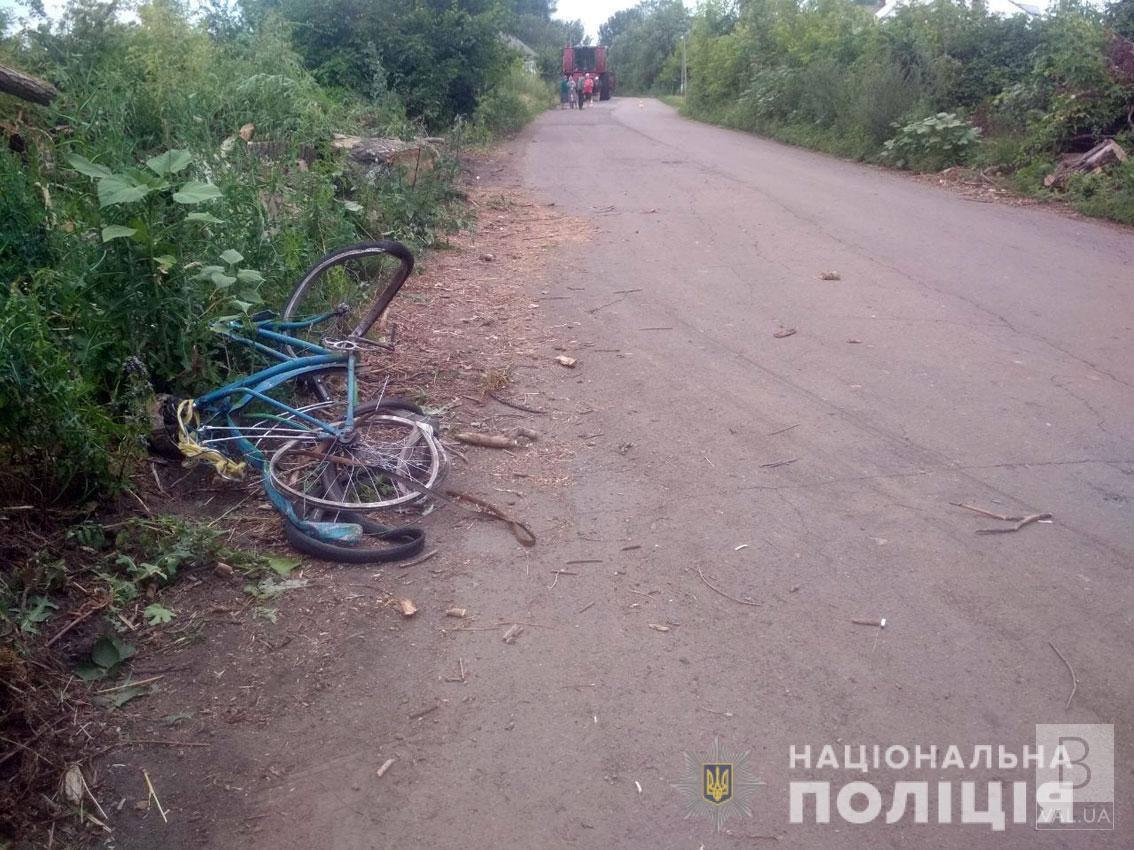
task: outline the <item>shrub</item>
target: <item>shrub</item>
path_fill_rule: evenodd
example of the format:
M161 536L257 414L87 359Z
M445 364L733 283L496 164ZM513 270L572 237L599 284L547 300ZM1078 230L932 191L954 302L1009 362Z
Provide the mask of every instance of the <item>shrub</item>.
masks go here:
M22 155L0 150L0 470L6 490L38 494L47 502L111 490L123 481L145 424L138 410L149 388L189 396L217 383L231 368L244 368L247 352L227 349L209 327L215 318L282 304L301 271L333 246L390 235L420 250L453 225L453 159L414 181L397 172L376 179L343 163L326 144L332 132L413 132L375 54L369 64L375 102L317 86L289 45L287 32L269 18L254 33L228 27L219 42L167 0L141 7L137 23L122 24L98 1L70 6L63 27L40 29L0 43L4 60L57 80L63 92L51 108L27 112L15 120L28 147ZM531 116L534 89L528 79L483 119L485 126L516 126ZM254 142L271 142L265 147L246 146L236 133L245 123L254 125ZM301 144L315 156L297 166Z
M490 136L509 134L520 129L539 114L552 106L556 99L551 85L537 76L529 73L518 63L512 65L497 84L480 100L474 118L474 127Z
M881 160L897 167L923 171L934 171L963 162L979 141L980 130L952 113L941 112L898 128L898 134L885 142Z

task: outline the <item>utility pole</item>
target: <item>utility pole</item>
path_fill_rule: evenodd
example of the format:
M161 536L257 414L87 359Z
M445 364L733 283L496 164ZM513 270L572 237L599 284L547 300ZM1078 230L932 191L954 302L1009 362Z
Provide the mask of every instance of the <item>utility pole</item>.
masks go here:
M687 76L686 45L686 36L682 34L682 55L680 91L682 96L686 96Z

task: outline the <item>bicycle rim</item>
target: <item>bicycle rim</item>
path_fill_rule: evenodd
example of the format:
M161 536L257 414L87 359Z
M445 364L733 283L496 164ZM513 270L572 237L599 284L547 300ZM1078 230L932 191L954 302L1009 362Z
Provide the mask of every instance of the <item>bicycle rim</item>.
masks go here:
M342 339L352 336L383 342L383 330L378 319L405 282L412 270L414 262L412 254L400 243L384 241L345 246L324 256L308 270L297 284L281 313L281 318L286 321L303 320L335 311L333 318L312 327L289 331L298 338L317 343L325 339Z
M444 451L430 424L410 418L379 412L357 413L354 432L347 439L326 439L296 438L287 441L270 456L269 473L275 486L305 506L354 511L381 510L408 504L421 498L436 484L445 466Z

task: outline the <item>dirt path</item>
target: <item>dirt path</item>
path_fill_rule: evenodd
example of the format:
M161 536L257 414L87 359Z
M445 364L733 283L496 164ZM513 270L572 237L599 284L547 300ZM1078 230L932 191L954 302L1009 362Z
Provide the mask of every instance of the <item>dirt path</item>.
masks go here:
M521 416L505 406L461 409L469 422L522 423L542 432L535 449L511 459L475 450L457 481L514 504L541 540L525 550L497 525L430 517L439 556L407 571L312 572L318 587L285 600L277 626L220 622L184 662L211 712L178 725L178 735L211 747L137 750L109 770L133 805L143 764L174 811L167 826L151 811L134 813L117 834L121 848L670 847L1130 847L1131 761L1134 451L1134 294L1129 287L1134 247L1128 231L1029 209L980 204L887 174L681 120L659 103L621 99L583 113L549 112L480 177L503 188L521 186L570 218L576 241L546 248L552 264L522 283L532 329L508 391L550 414ZM1031 781L1030 770L859 771L790 768L789 747L860 744L1022 748L1034 743L1035 723L1113 723L1118 744L1116 831L1038 833L1028 826L888 824L789 823L789 781L876 782L888 807L897 780L980 781ZM684 752L706 753L717 735L726 749L751 751L753 818L730 819L720 835L700 813L685 819ZM1055 521L1003 535L975 535L996 522L950 505L956 501L1008 514L1053 513ZM421 613L406 621L378 602L379 589L413 597ZM1071 662L1079 683L1069 709L1070 676L1050 644ZM551 363L559 348L580 361L573 371ZM512 644L501 640L510 623L525 623ZM469 609L465 621L443 615L452 605ZM571 166L587 146L602 153ZM885 630L852 622L886 618Z

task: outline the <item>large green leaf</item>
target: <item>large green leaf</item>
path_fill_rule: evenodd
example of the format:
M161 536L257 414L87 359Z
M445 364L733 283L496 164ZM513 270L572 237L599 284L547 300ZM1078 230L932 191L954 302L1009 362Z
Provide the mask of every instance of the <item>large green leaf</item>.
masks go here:
M168 623L176 616L174 611L158 603L155 603L148 606L144 609L143 614L149 624L153 626Z
M264 277L258 270L250 269L241 269L236 272L237 279L245 283L253 283L258 284L264 282Z
M267 563L270 568L282 577L285 578L296 568L300 566L302 562L299 559L274 555L268 555L266 558Z
M106 669L112 669L135 653L134 647L126 643L115 636L104 636L96 640L91 652L91 660L100 667Z
M240 263L244 258L240 252L234 249L228 249L220 254L220 258L226 263L233 265Z
M151 191L150 187L143 185L128 175L111 174L100 179L97 185L97 192L101 209L113 205L138 201L146 197Z
M206 202L220 198L223 194L219 188L212 184L195 181L187 181L178 191L173 194L173 201L182 204L194 204Z
M178 173L188 166L192 160L191 154L185 150L169 150L146 161L146 165L157 175L162 176Z
M215 287L219 289L226 289L236 282L236 278L218 271L212 273L210 277Z
M87 176L98 179L111 176L112 172L108 168L97 164L77 154L72 154L67 157L68 164L77 171Z
M109 225L102 228L101 233L103 243L119 238L132 236L138 231L134 228L118 225Z

